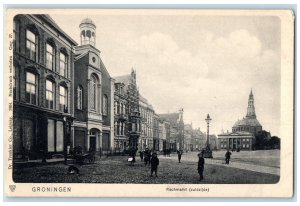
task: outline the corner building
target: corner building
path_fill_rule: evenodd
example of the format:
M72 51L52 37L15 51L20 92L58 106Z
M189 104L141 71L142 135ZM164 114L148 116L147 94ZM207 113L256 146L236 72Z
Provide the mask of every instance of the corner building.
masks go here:
M123 149L127 150L131 148L137 149L138 147L139 140L141 128L141 119L139 105L139 92L137 87L136 78L136 72L133 68L130 74L114 77L115 81L114 86L115 84L115 90L114 94L115 98L114 100L115 110L114 108L115 117L114 121L116 137L114 143L118 151Z
M96 24L90 19L87 18L82 20L79 26L80 30L80 45L75 47L74 74L74 84L75 96L74 100L75 110L74 116L76 119L74 122L74 146L81 146L84 151L92 150L96 151L105 152L111 151L114 147L113 116L114 114L112 105L114 101L114 81L110 76L100 56L100 52L96 47Z
M13 58L13 70L14 74L13 81L13 121L14 129L13 133L14 137L13 146L14 161L35 159L42 158L51 158L55 155L64 154L72 145L72 132L74 115L73 100L74 95L73 90L73 77L74 73L73 60L73 47L78 44L72 39L62 30L58 26L49 15L15 15L13 23L13 41L14 45Z

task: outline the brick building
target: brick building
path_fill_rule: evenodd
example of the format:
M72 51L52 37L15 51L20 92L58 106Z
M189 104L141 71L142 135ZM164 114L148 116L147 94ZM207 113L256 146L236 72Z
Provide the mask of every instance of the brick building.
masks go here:
M114 81L110 76L100 56L100 52L96 47L96 25L91 19L85 18L80 24L80 45L75 47L74 72L74 89L76 94L74 99L75 109L74 117L77 119L74 122L74 145L82 147L84 151L90 150L107 152L114 148L114 134L113 130L114 124L114 107L112 106L114 102Z
M139 142L139 148L140 150L144 150L147 148L152 149L154 146L154 141L153 136L154 138L153 132L154 112L153 106L150 104L149 103L147 99L140 95L139 96L139 109L141 117L141 128Z
M184 148L184 128L183 113L183 109L180 109L178 113L171 113L163 114L159 114L159 118L168 122L169 122L170 126L170 137L169 141L171 150L174 151L179 150L183 150Z
M132 69L131 73L127 75L117 76L119 77L114 77L115 81L114 86L115 84L116 91L120 88L122 88L123 92L122 97L115 91L114 97L115 95L114 101L115 107L115 116L114 125L116 126L121 125L116 131L115 145L117 145L121 148L125 149L134 148L138 148L138 143L140 135L141 119L139 107L139 92L137 87L136 78L136 71ZM122 116L121 120L118 115L122 114L122 110L126 117L125 120ZM124 129L123 128L123 133L121 133L122 129L122 124ZM123 104L123 109L121 108ZM116 110L120 112L119 113Z
M49 15L18 15L14 17L14 26L13 30L14 42L13 64L14 66L14 85L13 89L14 109L14 161L20 159L24 160L42 158L50 158L56 154L66 154L68 149L72 146L72 130L74 115L74 110L72 102L74 96L73 89L73 77L74 73L73 62L73 48L78 44L73 40L63 31L58 26Z

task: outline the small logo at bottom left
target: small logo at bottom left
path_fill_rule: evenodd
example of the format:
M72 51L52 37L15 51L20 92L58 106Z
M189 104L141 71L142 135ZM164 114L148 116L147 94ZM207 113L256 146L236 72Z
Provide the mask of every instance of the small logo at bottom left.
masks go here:
M14 192L16 188L16 185L9 185L9 189L10 187L11 192Z

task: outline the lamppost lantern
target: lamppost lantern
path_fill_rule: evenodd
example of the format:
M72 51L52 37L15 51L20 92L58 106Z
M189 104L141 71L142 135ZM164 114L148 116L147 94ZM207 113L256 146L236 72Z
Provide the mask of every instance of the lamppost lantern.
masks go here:
M211 119L209 114L207 114L207 118L205 120L207 123L208 125L212 119Z

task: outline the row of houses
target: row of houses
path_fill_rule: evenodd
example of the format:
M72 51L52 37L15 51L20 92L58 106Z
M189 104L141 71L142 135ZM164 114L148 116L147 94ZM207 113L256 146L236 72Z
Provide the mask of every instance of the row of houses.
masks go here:
M79 26L80 30L80 45L75 41L59 27L49 15L28 15L22 14L14 17L13 32L13 40L14 46L13 57L14 73L13 77L14 137L14 160L45 158L51 158L55 155L70 153L76 147L81 147L83 151L93 150L102 152L125 151L131 148L142 150L147 148L159 151L167 149L177 150L184 148L184 134L183 109L176 113L166 114L157 114L147 99L140 94L137 83L136 71L132 68L131 72L122 76L112 77L101 58L100 51L96 46L96 25L90 18L83 19Z
M206 134L197 129L193 129L191 124L184 124L183 117L183 108L174 113L157 114L154 108L138 90L136 71L132 68L130 73L120 76L112 77L101 58L101 52L96 46L96 25L90 18L83 19L79 26L80 30L80 45L75 41L59 27L49 15L28 15L22 14L14 17L13 30L13 42L14 46L13 57L13 82L14 132L14 159L34 159L43 157L50 158L58 154L67 154L76 147L80 146L83 151L93 150L102 152L123 151L133 148L140 150L151 149L158 151L163 151L169 149L173 151L180 150L191 151L200 150L206 146ZM249 132L261 132L262 128L256 118L254 107L254 98L251 90L246 118L236 123L231 134L220 134L218 142L215 135L210 135L210 145L212 149L243 148L251 149L254 139ZM241 136L242 131L245 136L245 141Z

